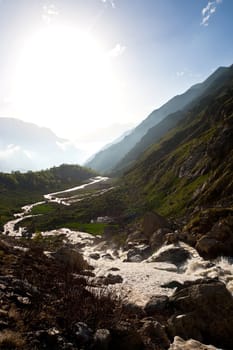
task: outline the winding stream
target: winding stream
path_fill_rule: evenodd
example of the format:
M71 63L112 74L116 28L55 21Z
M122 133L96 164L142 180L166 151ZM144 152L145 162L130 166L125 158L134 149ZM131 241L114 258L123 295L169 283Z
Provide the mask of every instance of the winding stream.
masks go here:
M33 207L50 202L54 202L63 205L70 206L73 201L69 201L69 198L63 198L57 197L58 195L77 191L86 188L90 187L95 184L103 182L105 182L110 178L106 177L96 176L98 177L90 178L87 183L74 187L64 190L52 193L46 194L44 196L44 201L37 202L32 204L26 205L21 208L22 212L14 214L15 219L8 222L4 225L4 229L3 233L8 235L11 236L17 237L21 237L24 232L24 228L20 226L18 230L15 229L15 225L27 218L34 216L30 214L30 213Z
M172 295L173 289L164 286L173 281L181 283L188 280L193 280L207 277L212 278L216 277L225 283L228 289L233 293L233 267L228 259L220 259L210 264L210 268L207 268L206 262L198 254L196 250L181 242L178 245L189 252L190 258L180 270L174 265L167 262L154 262L149 258L140 262L130 262L126 260L127 251L115 247L111 242L107 242L100 238L98 239L87 233L75 231L65 228L57 230L53 230L40 233L44 236L55 235L63 235L64 239L78 249L95 269L95 278L103 278L109 275L120 275L124 283L118 283L111 287L125 295L127 300L136 304L142 306L154 295ZM97 183L106 182L108 178L99 176L91 179L85 184L57 192L43 195L45 200L22 207L22 212L14 214L15 219L8 222L4 225L4 233L10 236L21 237L24 232L24 228L20 226L17 231L14 226L26 218L34 216L30 214L32 207L49 202L55 202L64 205L71 205L73 201L82 200L85 196L80 196L77 200L78 195L66 197L57 197L63 194L78 191ZM93 193L93 196L98 195L112 188L104 188ZM172 247L164 245L156 254ZM92 258L97 254L98 258ZM86 194L90 197L90 192Z

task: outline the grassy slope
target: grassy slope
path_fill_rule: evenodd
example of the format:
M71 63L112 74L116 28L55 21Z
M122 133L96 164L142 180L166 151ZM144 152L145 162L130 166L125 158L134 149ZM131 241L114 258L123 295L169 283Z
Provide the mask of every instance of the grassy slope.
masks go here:
M20 211L21 206L38 201L43 200L43 194L54 191L58 191L63 189L81 184L82 182L95 175L95 174L92 170L76 165L64 165L66 164L56 167L50 169L37 172L29 172L25 173L15 172L10 174L0 173L0 227L8 220L12 217L13 213Z
M134 167L124 175L125 185L133 203L141 203L142 210L154 209L167 216L180 217L192 211L196 208L221 205L223 206L232 205L233 181L232 173L233 167L233 152L232 148L233 130L233 75L231 71L220 90L215 87L212 95L204 98L201 102L186 113L185 119L161 139L159 143L155 144L148 149Z

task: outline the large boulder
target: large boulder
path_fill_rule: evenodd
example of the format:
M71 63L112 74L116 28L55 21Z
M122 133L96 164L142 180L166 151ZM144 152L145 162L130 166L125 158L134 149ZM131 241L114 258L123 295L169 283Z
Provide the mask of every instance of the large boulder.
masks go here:
M206 234L201 236L198 240L195 247L202 257L210 259L215 258L221 255L232 256L233 254L233 215L228 217L220 220L212 226L211 230Z
M152 234L156 231L161 228L169 228L170 225L166 219L157 213L153 212L150 212L146 213L143 219L143 232L146 237L150 238Z
M181 288L170 297L170 307L174 309L174 314L169 320L171 334L174 336L178 335L187 340L191 338L196 339L201 342L208 343L228 349L233 349L233 343L232 331L233 327L233 299L231 294L226 288L224 284L218 281L210 280L203 280L201 281L191 282Z
M166 333L165 328L165 327L158 322L154 320L151 318L146 318L141 321L143 324L140 330L139 331L143 340L145 348L143 349L167 349L170 344L170 342Z
M151 257L148 261L153 262L166 262L179 266L185 263L187 259L191 258L190 252L183 247L178 244L176 245L172 244L163 247L158 251L154 254Z
M185 340L180 337L176 336L174 339L174 341L170 346L168 350L217 350L217 348L211 345L205 345L193 339Z

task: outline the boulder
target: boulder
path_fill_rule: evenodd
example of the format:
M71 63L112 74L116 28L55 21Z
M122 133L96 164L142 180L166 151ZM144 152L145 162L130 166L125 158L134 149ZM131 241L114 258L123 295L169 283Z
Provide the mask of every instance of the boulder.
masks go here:
M121 283L123 282L123 278L119 275L109 274L106 276L100 276L98 277L96 283L102 285L102 284L105 285Z
M174 244L166 246L163 247L149 259L153 262L168 262L173 264L177 266L179 266L185 263L188 258L189 260L190 256L190 255L189 251L182 247L178 245L172 245Z
M145 306L144 309L145 313L149 316L151 316L157 313L165 310L168 304L169 299L168 296L164 295L154 295L156 296L152 296Z
M88 264L84 259L82 255L76 250L72 249L68 247L62 247L59 249L54 253L52 255L55 259L61 263L66 267L76 272L86 269L88 269L89 265Z
M201 256L208 259L212 259L222 255L231 256L233 255L233 215L228 217L220 220L212 226L211 230L207 233L199 238L196 243L195 247Z
M146 213L143 219L143 232L145 236L150 238L152 234L156 231L161 228L169 228L169 224L167 220L163 217L157 213L153 212L149 212L147 213Z
M158 349L155 346L159 344L159 349L167 349L170 344L170 342L163 326L158 322L153 320L147 319L142 319L143 325L139 331L142 337L143 341L145 345L145 349Z
M148 245L147 245L141 244L143 245L138 245L130 249L129 250L127 253L127 257L126 261L129 262L139 262L145 259L149 256L150 256L151 252L151 247Z
M96 260L100 259L100 254L98 253L91 253L89 256L90 258Z
M176 336L174 339L173 343L170 346L168 350L217 350L217 348L211 345L205 345L197 341L192 339L186 340L184 340L180 337Z
M172 235L172 234L168 228L160 228L153 232L149 240L149 242L154 251L160 248L167 240L167 238L169 234ZM173 243L172 241L171 243Z
M169 320L170 330L173 336L178 335L186 339L192 338L205 343L210 343L214 345L228 349L233 349L233 343L232 333L233 325L233 299L231 294L226 288L224 284L218 281L208 280L190 282L183 285L169 300L170 307L174 310L174 314Z
M76 342L80 345L78 346L86 346L92 343L93 339L93 332L85 323L81 322L78 322L73 325L73 334L74 332Z
M133 329L128 325L128 327L120 327L119 325L118 329L115 329L111 331L111 341L109 345L109 349L114 350L145 350L141 335L137 331Z
M100 257L107 260L114 260L114 259L111 254L107 253L105 254L104 254Z

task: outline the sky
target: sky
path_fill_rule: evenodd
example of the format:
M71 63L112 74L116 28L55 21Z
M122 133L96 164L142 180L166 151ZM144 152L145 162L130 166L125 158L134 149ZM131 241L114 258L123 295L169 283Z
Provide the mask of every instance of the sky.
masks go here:
M205 79L220 66L230 66L233 62L233 0L50 0L0 0L0 117L13 117L51 128L58 136L72 140L81 148L85 148L89 155L138 124L151 112L174 96L183 92L192 85Z

